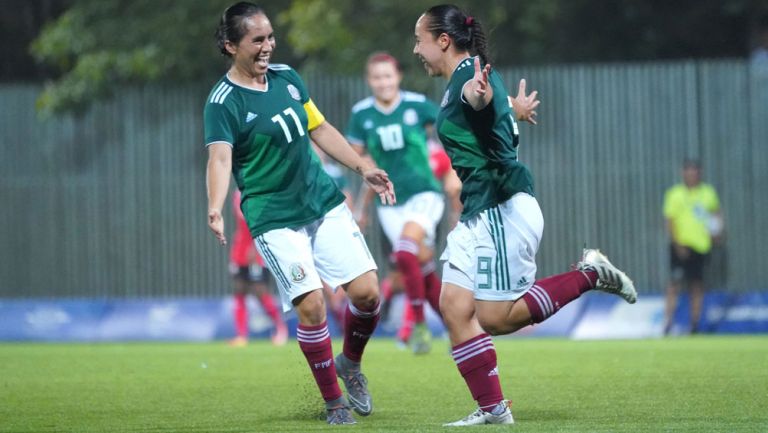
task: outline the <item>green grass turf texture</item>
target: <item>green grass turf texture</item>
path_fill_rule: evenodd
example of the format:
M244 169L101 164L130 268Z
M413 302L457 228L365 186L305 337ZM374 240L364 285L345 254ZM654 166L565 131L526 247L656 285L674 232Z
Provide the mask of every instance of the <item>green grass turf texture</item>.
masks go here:
M446 431L440 424L464 417L476 408L448 352L448 342L437 340L430 355L418 356L396 349L392 340L381 339L370 342L363 365L375 403L374 415L359 418L356 426L332 427L325 424L321 398L295 340L284 347L271 347L268 342L256 342L244 348L230 348L224 343L197 344L157 343L104 344L0 344L0 432L240 432L319 431L344 429L351 431ZM501 379L506 398L512 399L516 425L473 427L483 431L550 432L639 432L643 431L768 432L768 336L702 337L623 341L573 341L554 339L496 339ZM338 352L342 342L334 340L334 347Z

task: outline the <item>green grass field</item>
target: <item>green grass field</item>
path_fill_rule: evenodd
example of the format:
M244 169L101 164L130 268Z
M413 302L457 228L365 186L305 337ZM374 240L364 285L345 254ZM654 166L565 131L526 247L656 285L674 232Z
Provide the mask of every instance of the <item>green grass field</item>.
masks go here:
M332 428L325 424L321 399L295 341L277 349L264 342L237 349L220 344L0 344L0 432L218 432L354 430L359 431L446 431L440 424L463 417L475 408L443 341L437 342L432 354L419 357L397 350L391 340L380 340L370 343L364 366L376 407L373 416L358 418L358 425ZM473 427L487 432L511 429L518 432L638 432L643 431L768 432L768 337L703 337L630 341L584 341L516 339L497 339L501 379L506 398L512 398L516 425Z

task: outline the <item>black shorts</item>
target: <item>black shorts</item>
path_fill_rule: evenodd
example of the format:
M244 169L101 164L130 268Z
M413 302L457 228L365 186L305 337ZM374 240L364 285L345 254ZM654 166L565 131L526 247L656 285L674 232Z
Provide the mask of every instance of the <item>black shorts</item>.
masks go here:
M230 263L230 272L232 276L246 281L260 283L268 283L270 279L271 275L268 269L257 264L253 264L249 266L240 266Z
M676 253L674 245L670 245L670 265L671 277L673 281L703 281L704 269L708 261L709 254L700 254L687 247L685 247L689 255L685 258L680 258Z

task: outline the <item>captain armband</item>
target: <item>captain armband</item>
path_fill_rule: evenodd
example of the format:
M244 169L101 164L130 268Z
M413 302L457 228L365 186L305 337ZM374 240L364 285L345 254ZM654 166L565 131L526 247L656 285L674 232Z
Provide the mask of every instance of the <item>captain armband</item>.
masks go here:
M307 114L308 118L308 130L310 131L316 128L323 123L325 119L323 115L319 110L311 99L304 104L304 108Z

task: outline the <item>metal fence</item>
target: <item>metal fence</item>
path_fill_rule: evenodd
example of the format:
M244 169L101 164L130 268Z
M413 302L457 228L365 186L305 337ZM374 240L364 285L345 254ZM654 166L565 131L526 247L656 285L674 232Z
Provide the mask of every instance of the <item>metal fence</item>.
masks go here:
M541 93L540 126L522 126L521 159L531 166L546 224L538 260L540 276L564 271L577 259L583 244L601 248L633 277L642 293L661 291L667 275L667 242L661 209L664 190L679 179L680 163L685 156L699 157L703 161L705 178L719 190L726 221L727 243L715 252L712 270L713 284L733 292L767 287L768 196L763 190L768 184L768 79L758 78L743 60L724 61L558 66L503 70L511 90L522 76ZM39 121L33 108L38 86L0 84L0 297L79 297L200 296L230 293L226 250L219 247L207 230L204 175L206 155L202 145L202 104L209 88L174 89L153 87L120 91L114 100L99 104L82 117ZM352 103L368 94L361 77L306 76L309 89L329 120L343 129ZM381 234L370 232L371 249L380 251ZM443 83L436 79L429 96L439 100Z

